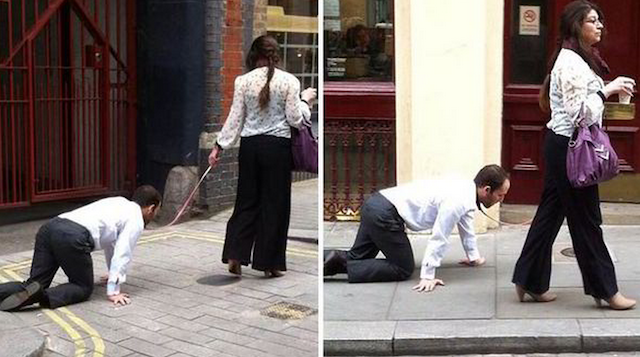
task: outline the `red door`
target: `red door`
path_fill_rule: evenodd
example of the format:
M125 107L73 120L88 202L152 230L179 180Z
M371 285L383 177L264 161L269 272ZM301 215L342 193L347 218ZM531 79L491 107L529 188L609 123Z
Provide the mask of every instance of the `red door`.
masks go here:
M132 104L135 94L134 2L123 0L90 1L84 0L53 0L47 1L13 0L9 2L0 1L0 208L28 205L35 202L131 191L135 182L134 142L135 110Z
M541 193L544 167L542 152L542 142L548 117L544 115L538 107L537 98L540 86L547 72L547 63L554 50L558 36L559 18L563 8L570 0L547 1L543 0L505 0L504 53L503 137L502 160L503 166L511 172L512 188L505 202L537 204ZM636 0L619 0L617 1L596 1L604 12L607 35L600 47L603 56L613 72L605 78L605 82L621 75L631 76L640 82L640 21L640 2ZM601 199L608 200L634 202L640 201L640 190L638 190L640 159L640 118L637 111L634 120L605 120L604 124L619 155L622 174L615 179L601 186ZM609 101L618 100L614 95Z

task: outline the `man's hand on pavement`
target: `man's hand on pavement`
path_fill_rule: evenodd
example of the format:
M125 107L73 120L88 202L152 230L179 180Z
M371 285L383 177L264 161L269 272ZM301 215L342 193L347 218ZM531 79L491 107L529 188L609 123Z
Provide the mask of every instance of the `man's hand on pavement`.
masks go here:
M486 263L486 259L483 257L478 258L478 259L471 261L467 258L463 259L459 261L459 264L464 265L471 267L481 266L482 265Z
M118 306L122 306L127 305L131 303L131 300L128 294L122 293L114 295L109 295L108 298L110 301L114 303L114 305Z
M436 286L440 285L445 286L444 282L440 279L421 279L419 284L414 286L412 289L418 292L429 292L435 289L437 287Z

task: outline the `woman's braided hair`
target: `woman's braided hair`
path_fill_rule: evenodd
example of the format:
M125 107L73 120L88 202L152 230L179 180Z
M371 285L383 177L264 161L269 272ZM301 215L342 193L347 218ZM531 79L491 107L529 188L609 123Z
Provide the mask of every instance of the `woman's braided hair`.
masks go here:
M263 35L254 40L246 58L246 67L250 70L264 66L268 66L267 81L265 85L260 92L259 97L259 105L261 109L264 109L268 104L270 100L270 82L275 72L275 68L279 67L280 61L279 47L276 39L268 35Z

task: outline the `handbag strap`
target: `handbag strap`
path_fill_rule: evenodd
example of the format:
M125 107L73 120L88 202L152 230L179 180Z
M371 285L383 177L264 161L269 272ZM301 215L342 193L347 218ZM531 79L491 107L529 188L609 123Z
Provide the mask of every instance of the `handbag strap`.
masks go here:
M578 128L575 128L573 133L568 143L568 147L571 148L575 146L579 130L580 130L580 127L576 127Z

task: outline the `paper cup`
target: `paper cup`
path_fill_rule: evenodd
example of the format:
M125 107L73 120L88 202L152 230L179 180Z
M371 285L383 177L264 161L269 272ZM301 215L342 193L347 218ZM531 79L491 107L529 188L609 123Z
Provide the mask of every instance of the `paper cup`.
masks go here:
M622 104L630 104L631 98L631 96L624 93L619 93L619 103Z

